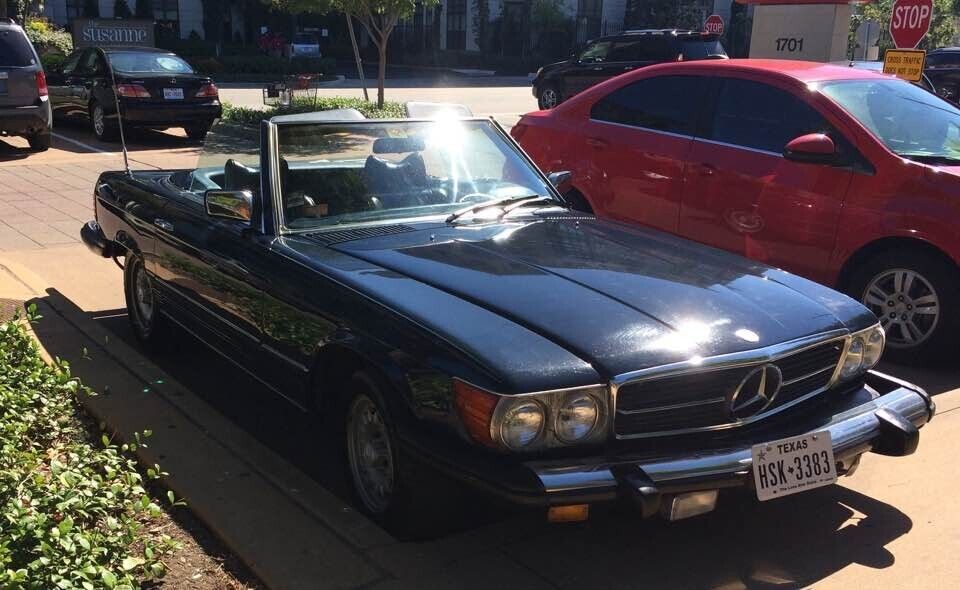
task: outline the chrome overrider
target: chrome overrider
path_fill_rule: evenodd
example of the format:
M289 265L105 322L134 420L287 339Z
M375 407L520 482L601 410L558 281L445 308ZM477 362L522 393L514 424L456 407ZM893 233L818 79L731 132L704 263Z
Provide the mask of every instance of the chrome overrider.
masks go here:
M625 487L640 495L653 495L751 485L752 456L750 443L731 448L639 459L598 457L575 460L533 461L525 463L537 476L547 494L549 503L565 503L576 497L585 496L601 499L613 497ZM847 405L824 423L819 423L807 432L830 431L836 461L851 471L860 455L869 451L887 455L907 455L915 450L918 439L917 429L927 423L935 414L935 405L930 396L919 387L875 371L869 371L863 388L846 396L856 395L855 400L869 400L857 405Z

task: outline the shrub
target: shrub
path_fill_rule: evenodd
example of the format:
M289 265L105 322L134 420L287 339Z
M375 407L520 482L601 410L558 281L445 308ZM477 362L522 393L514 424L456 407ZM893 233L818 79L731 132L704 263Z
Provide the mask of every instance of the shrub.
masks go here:
M40 55L41 63L45 71L49 72L56 71L66 59L65 55L58 53L49 53Z
M220 65L220 72L234 74L243 74L263 76L270 76L278 80L284 76L303 73L317 73L325 75L332 74L335 70L336 61L332 58L295 58L291 60L285 58L263 55L255 56L227 56L216 59ZM204 70L206 74L211 72Z
M42 19L28 19L25 24L24 29L27 36L33 44L37 51L42 56L52 53L59 53L65 55L69 53L73 50L73 44L71 35L66 31L55 26Z
M274 116L344 108L354 108L361 112L365 117L373 119L392 118L402 118L404 113L402 104L396 102L386 101L382 109L377 108L376 103L349 97L317 97L316 102L312 99L297 99L289 106L281 106L265 109L259 109L235 106L229 103L223 103L223 109L222 120L232 123L247 125L255 125Z
M143 580L161 577L165 571L161 559L177 546L170 538L142 525L163 511L145 491L143 479L131 454L140 441L118 445L96 431L80 409L77 396L89 394L70 373L68 364L60 360L49 366L40 356L36 344L18 321L0 322L0 588L109 588L133 590ZM147 471L147 480L162 477L158 466Z

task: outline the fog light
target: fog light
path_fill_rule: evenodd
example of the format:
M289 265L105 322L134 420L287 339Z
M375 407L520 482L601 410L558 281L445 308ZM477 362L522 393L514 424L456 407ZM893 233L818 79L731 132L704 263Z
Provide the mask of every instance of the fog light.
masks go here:
M587 521L589 514L589 504L576 504L578 505L557 506L549 507L547 517L549 522L576 522Z
M678 494L672 497L665 498L660 510L665 518L671 521L679 520L711 512L715 509L718 494L718 490L709 490Z

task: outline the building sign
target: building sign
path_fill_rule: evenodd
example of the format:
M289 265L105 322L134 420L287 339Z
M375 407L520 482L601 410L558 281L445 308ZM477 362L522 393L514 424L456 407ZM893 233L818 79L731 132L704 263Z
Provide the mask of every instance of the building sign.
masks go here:
M821 4L796 4L792 3L774 4L768 1L759 1L754 9L749 57L829 62L847 59L849 26L852 9L848 4L825 3Z
M925 50L905 49L889 49L884 53L883 72L888 74L892 74L902 79L912 82L916 82L920 81L923 71L925 56Z
M72 30L74 47L97 46L115 46L120 45L154 47L154 22L149 20L113 19L95 19L77 18L73 20Z

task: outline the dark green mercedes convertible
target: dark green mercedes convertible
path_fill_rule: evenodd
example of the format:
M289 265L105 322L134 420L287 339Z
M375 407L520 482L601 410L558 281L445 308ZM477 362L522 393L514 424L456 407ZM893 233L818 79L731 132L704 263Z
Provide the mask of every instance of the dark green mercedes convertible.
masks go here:
M96 219L82 227L82 238L94 253L121 261L130 322L137 338L150 347L191 334L289 402L316 415L316 428L341 433L317 454L343 453L358 507L380 520L400 525L444 520L435 488L416 475L428 467L476 489L543 509L551 521L586 520L591 505L621 498L633 499L641 515L681 519L713 510L723 488L747 487L763 502L827 485L854 471L865 452L907 456L918 446L918 429L934 416L934 403L920 388L872 370L882 355L885 334L870 311L842 294L782 271L659 232L599 220L567 208L556 187L566 174L543 175L494 121L439 113L431 119L366 120L354 110L275 117L254 129L215 125L196 169L104 173L95 184Z

